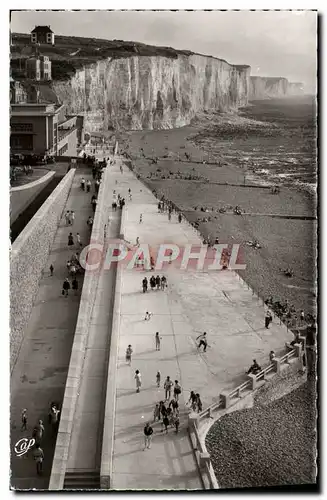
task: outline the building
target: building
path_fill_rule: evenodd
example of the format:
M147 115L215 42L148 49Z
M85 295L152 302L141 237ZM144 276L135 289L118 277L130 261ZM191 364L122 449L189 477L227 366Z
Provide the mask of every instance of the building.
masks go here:
M36 80L38 81L51 80L51 62L48 56L40 55L35 56L27 59L25 64L26 72L26 78Z
M23 87L22 87L21 83L10 78L10 103L12 104L16 104L23 103L27 101L27 94Z
M31 42L33 43L46 44L50 44L54 45L55 41L55 36L51 29L50 30L50 26L36 26L31 32Z
M11 131L10 140L11 154L15 154L19 153L26 154L46 155L57 156L77 156L77 150L83 139L83 120L76 116L70 116L68 119L65 113L65 106L60 104L34 103L27 103L23 104L12 104L10 121Z

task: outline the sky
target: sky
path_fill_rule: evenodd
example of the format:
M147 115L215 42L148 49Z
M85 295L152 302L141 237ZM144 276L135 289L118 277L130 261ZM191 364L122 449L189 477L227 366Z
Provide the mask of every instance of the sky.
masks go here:
M138 41L154 45L170 46L179 49L184 49L224 59L233 64L247 64L251 66L251 75L285 77L290 81L303 82L307 90L313 90L316 84L317 22L317 13L310 11L195 11L191 12L179 11L87 11L13 11L11 17L11 32L29 33L36 25L50 25L55 34Z

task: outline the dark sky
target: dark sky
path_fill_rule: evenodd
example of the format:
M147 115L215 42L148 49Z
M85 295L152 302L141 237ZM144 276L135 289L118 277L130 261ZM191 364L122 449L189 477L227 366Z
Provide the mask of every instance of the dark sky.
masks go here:
M286 77L291 81L302 81L311 92L315 87L316 75L316 13L308 11L252 12L248 11L208 12L197 11L193 12L147 11L141 12L103 11L55 12L47 11L43 12L25 11L26 12L12 12L11 27L12 32L30 32L36 24L49 25L56 34L138 41L155 45L165 45L180 49L186 49L222 58L233 64L247 64L251 66L253 75Z

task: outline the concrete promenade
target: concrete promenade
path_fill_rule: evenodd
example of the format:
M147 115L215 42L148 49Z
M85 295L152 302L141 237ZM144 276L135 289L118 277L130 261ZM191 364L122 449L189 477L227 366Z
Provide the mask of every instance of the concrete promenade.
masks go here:
M162 272L168 277L168 289L164 291L149 291L143 295L141 288L142 279L156 273L123 269L119 340L119 357L117 361L116 390L116 410L114 432L113 470L111 489L201 489L202 487L187 432L188 401L191 389L200 393L204 408L218 399L220 392L236 385L241 380L254 358L264 366L268 364L269 351L273 349L276 353L283 349L285 341L293 339L293 335L275 320L268 330L264 328L264 307L233 271L200 272L171 270ZM124 238L135 245L137 236L141 242L153 246L163 243L174 243L180 245L201 243L197 234L187 222L179 223L175 214L169 222L167 214L158 214L157 201L147 188L138 181L131 171L124 167L124 173L113 172L114 187L127 201L126 218L124 222ZM162 433L160 423L154 424L154 435L151 449L143 450L143 427L147 421L152 422L154 405L164 398L163 384L167 375L181 383L183 391L180 398L181 426L178 436L171 427L168 434ZM209 346L206 353L198 352L196 337L207 331ZM140 393L136 393L134 375L137 368L142 375L142 387ZM128 366L125 360L125 350L130 343L133 349L132 364ZM155 351L155 334L158 330L162 338L160 351ZM156 374L159 369L161 376L161 387L156 388ZM145 311L154 313L150 321L144 321ZM132 190L132 201L128 201L128 188ZM143 222L138 222L142 212Z
M48 409L51 401L62 402L79 306L80 295L83 277L78 278L79 288L77 296L71 289L67 299L61 295L63 281L67 275L66 263L74 251L78 250L77 245L69 249L67 245L69 231L73 233L76 243L76 233L79 232L83 243L87 242L91 234L86 223L87 217L93 213L90 202L92 193L88 194L80 190L80 180L82 176L92 179L91 170L82 167L77 169L64 212L68 210L75 210L75 221L73 226L67 226L63 217L54 239L48 260L40 284L23 343L11 379L11 486L16 489L47 489L49 480L56 437L48 424ZM45 426L45 434L41 444L45 456L43 476L37 477L35 463L30 452L19 458L14 451L15 444L20 438L30 437L38 419L42 419ZM27 408L28 426L26 431L21 431L21 410ZM52 262L54 269L54 277L50 276L49 267Z

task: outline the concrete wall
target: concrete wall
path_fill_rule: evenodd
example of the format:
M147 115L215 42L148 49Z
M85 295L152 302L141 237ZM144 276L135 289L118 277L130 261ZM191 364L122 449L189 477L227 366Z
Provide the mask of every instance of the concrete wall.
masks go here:
M74 178L75 169L72 169L62 180L17 238L11 247L10 264L10 356L11 370L15 364L29 319L38 287L40 277L46 263L51 246Z
M49 183L55 174L55 171L50 171L45 175L41 178L35 181L22 186L11 188L10 193L10 226L18 217L32 202L38 195Z
M100 485L101 489L110 489L111 485L113 453L116 394L116 381L118 350L118 342L120 327L121 294L122 276L122 266L117 266L116 282L113 311L112 327L109 358L106 394L105 413L104 417L102 447L100 474ZM125 228L125 223L127 215L126 205L123 209L119 234L122 239L124 238Z
M96 271L86 271L85 274L77 322L67 378L59 428L57 438L49 486L50 490L63 490L69 453L69 449L80 384L81 384L83 374L85 351L89 334L91 315L96 296L97 289L100 273L100 268ZM111 205L111 200L108 196L110 180L110 172L107 167L104 172L98 195L98 202L94 219L91 237L91 243L103 245L104 241L104 225L107 224L108 212L107 207Z

